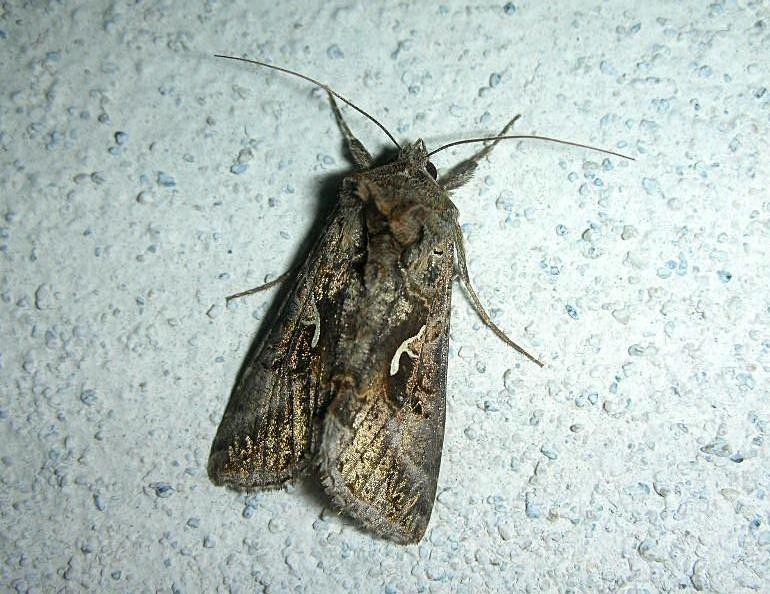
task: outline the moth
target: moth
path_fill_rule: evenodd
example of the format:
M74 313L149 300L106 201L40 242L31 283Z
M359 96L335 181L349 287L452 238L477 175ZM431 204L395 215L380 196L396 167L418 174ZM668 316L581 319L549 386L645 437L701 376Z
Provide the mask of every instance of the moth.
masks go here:
M244 363L212 445L208 467L211 482L241 490L278 488L303 474L314 462L326 493L336 507L379 536L402 544L419 542L427 529L436 493L444 433L451 288L457 273L479 317L500 339L535 363L543 364L511 340L490 320L470 282L457 210L449 195L470 180L478 164L501 139L547 138L508 134L518 115L495 137L457 141L429 152L421 139L402 147L381 123L327 86L300 73L258 61L219 55L297 76L325 90L356 170L343 180L338 200L320 235L296 274L271 328ZM392 162L379 166L345 121L335 99L348 104L378 125L400 150ZM459 143L491 141L479 151L440 176L429 157ZM240 297L275 283L233 296Z

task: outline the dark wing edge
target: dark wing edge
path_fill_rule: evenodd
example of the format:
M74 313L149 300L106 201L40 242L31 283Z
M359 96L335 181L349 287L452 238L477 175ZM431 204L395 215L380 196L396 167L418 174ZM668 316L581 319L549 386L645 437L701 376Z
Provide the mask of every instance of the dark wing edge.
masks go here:
M329 401L329 381L333 366L337 330L347 289L364 245L360 202L353 198L343 196L333 212L280 307L273 325L258 348L252 350L232 393L212 445L208 465L208 474L213 483L237 489L276 488L300 475L311 459L320 437L320 418Z
M447 362L454 253L452 240L442 242L446 257L437 289L419 328L424 324L420 340L413 343L415 360L405 354L400 357L398 372L383 383L376 385L362 395L343 389L335 395L324 420L324 432L317 462L323 486L335 506L380 536L402 544L416 543L423 537L430 519L436 493L444 435ZM384 332L390 329L384 320ZM384 337L382 343L393 342Z

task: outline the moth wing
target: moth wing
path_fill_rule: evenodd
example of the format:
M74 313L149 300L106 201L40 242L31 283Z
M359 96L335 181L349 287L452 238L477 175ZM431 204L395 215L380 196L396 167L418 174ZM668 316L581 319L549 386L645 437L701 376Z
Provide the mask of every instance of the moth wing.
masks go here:
M386 347L401 343L401 347L396 349L389 369L370 385L356 390L339 386L324 420L324 433L319 453L319 467L325 489L335 505L381 536L404 544L421 540L430 519L436 492L444 434L447 363L454 250L452 240L444 238L436 246L444 255L439 268L428 275L435 280L435 290L420 315L392 328L386 319L380 322L377 345Z
M347 290L364 246L360 202L348 196L343 196L301 269L277 314L276 321L261 344L249 355L234 389L212 445L207 471L213 483L241 489L256 487L277 487L301 473L310 459L320 437L320 418L329 401L329 382L334 360L335 343Z

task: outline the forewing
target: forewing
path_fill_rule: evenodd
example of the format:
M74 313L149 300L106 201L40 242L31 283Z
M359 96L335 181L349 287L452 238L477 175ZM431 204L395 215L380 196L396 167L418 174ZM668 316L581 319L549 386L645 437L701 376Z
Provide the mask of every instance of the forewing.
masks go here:
M418 296L403 286L395 290L410 293L398 295L381 316L370 316L366 323L374 340L368 369L348 369L336 382L336 394L324 420L324 433L319 455L319 465L325 489L337 506L380 535L400 543L418 542L423 536L429 521L435 497L444 433L446 380L451 290L453 274L453 243L444 235L435 242L431 263L418 281L429 290ZM359 340L353 348L359 352L368 346L367 340ZM368 304L367 311L377 311L378 307ZM339 364L345 370L345 360Z
M213 483L243 489L254 487L276 487L293 478L303 470L317 446L320 430L320 418L329 401L329 382L333 364L337 336L345 301L358 281L354 280L364 245L360 202L344 194L320 237L299 272L278 313L274 324L263 341L246 362L234 389L212 445L208 468L209 475Z

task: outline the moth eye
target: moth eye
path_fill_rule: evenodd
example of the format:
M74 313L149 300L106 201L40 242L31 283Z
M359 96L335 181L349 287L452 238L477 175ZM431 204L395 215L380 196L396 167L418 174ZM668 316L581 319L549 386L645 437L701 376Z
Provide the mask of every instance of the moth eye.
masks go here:
M442 256L444 253L444 251L440 249L436 248L433 249L433 254L437 256Z
M434 164L431 163L433 162L427 161L425 167L426 170L431 177L435 180L437 179L437 175L438 175L437 169Z

